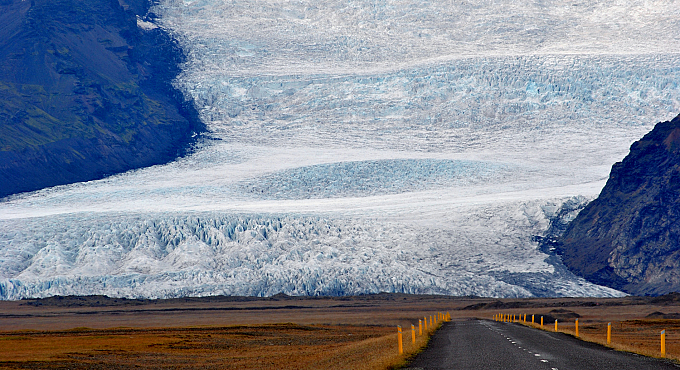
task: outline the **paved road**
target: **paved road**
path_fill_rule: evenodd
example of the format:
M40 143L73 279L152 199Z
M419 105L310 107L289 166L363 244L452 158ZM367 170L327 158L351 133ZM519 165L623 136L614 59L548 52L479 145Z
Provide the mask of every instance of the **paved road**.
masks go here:
M442 329L435 334L429 347L406 368L411 369L430 369L521 370L531 369L544 370L602 370L606 369L625 370L663 370L668 369L679 370L680 366L667 361L614 351L602 346L581 341L564 334L542 331L515 324L481 320L472 320L445 323Z

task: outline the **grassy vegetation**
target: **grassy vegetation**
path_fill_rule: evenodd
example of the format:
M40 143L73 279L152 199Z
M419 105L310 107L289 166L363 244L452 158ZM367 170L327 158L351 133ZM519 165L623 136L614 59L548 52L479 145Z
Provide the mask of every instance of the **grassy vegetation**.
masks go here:
M129 367L186 369L203 368L238 369L315 369L346 368L370 370L396 368L404 364L406 359L421 350L427 344L428 336L418 336L414 345L409 334L404 341L404 355L398 355L396 331L394 327L360 325L302 325L286 323L281 324L216 327L153 328L137 329L130 328L98 329L79 328L65 331L47 331L13 332L0 335L0 367L9 369L18 368L86 368L90 366L100 366L108 368Z
M418 320L452 306L452 301L461 301L462 307L469 304L466 299L432 296L376 295L372 296L315 298L305 297L214 297L165 300L130 300L92 297L0 302L0 368L125 368L139 366L144 368L185 369L191 368L250 369L395 369L405 364L407 360L425 347L434 328L419 335ZM398 354L397 324L403 327L403 355ZM411 324L415 325L416 343L412 343Z
M60 118L55 117L47 112L62 104L61 99L57 94L49 94L42 85L8 83L0 81L0 107L0 151L21 150L27 147L36 147L71 137L75 135L92 137L94 132L92 128L83 123L77 115L70 113Z
M616 350L629 352L651 357L661 358L660 345L660 334L662 330L666 330L666 357L680 363L680 320L656 319L642 319L622 320L612 311L609 316L603 309L596 317L591 316L584 320L579 318L579 339L609 347ZM527 322L518 321L522 324L538 329L549 331L554 331L554 320L544 321L543 327L540 326L540 315L535 315L535 322L531 324L531 315L527 315ZM558 332L565 333L576 337L575 320L563 321L558 321ZM607 344L607 328L610 321L612 325L611 343Z
M648 318L663 315L670 317L680 316L680 294L661 297L522 299L495 299L395 294L380 294L354 297L213 297L158 300L130 300L101 297L57 297L36 300L0 302L0 368L127 368L138 366L145 368L227 368L277 369L282 368L311 369L343 368L362 369L394 369L406 364L407 359L422 350L429 338L418 334L416 344L412 344L410 326L419 320L438 311L449 311L454 321L475 318L490 319L496 314L526 314L529 322L533 313L538 324L541 315L546 317L544 330L554 331L554 316L559 320L559 331L574 336L574 317L579 317L581 339L606 345L606 324L612 322L612 348L659 358L660 330L667 330L666 346L667 358L678 360L680 356L680 320ZM404 355L398 355L396 325L403 327Z

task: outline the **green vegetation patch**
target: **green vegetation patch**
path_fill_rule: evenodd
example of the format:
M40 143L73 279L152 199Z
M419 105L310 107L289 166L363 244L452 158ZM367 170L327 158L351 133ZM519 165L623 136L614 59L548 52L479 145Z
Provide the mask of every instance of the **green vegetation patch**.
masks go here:
M67 111L60 111L65 117L57 118L46 111L53 110L58 110L59 98L45 92L44 86L6 83L0 81L0 151L22 150L27 147L36 147L75 136L94 136L92 128L87 126L78 116Z

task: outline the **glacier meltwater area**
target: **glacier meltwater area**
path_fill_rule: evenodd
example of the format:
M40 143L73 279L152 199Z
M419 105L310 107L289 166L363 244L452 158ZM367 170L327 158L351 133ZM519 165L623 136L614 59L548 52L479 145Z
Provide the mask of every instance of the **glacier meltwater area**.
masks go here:
M612 164L624 158L630 145L658 123L680 114L680 4L676 1L495 1L349 0L158 0L139 24L142 30L160 26L176 38L188 56L175 85L194 101L210 131L191 154L168 164L141 169L90 182L61 186L9 197L0 202L0 299L90 294L152 298L217 295L337 295L395 292L506 297L557 296L620 296L624 293L588 282L568 272L553 253L538 242L568 220L602 189Z

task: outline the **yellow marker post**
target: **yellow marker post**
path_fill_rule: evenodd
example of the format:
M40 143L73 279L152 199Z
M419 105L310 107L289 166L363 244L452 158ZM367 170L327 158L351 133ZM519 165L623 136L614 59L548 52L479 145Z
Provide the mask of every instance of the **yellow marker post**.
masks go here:
M427 317L424 317L424 328L426 332L427 330Z
M611 322L608 323L607 334L607 344L611 344Z
M531 323L534 324L534 316L532 313L532 318Z
M403 354L402 334L402 330L401 326L398 326L398 351L400 355Z
M667 331L663 330L661 332L661 357L666 357L666 350L665 346L666 332Z
M422 320L419 319L419 335L423 336L421 335L423 335L423 331Z
M555 332L559 331L558 330L558 321L556 318L555 323Z
M541 316L540 325L542 330L543 326L543 316Z
M412 333L412 343L415 344L416 342L415 327L412 323L411 327Z
M578 337L579 337L579 321L577 318L575 321L575 336Z
M524 314L523 321L525 324L526 322L526 314Z

